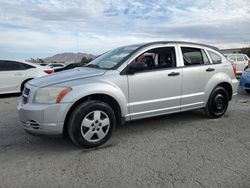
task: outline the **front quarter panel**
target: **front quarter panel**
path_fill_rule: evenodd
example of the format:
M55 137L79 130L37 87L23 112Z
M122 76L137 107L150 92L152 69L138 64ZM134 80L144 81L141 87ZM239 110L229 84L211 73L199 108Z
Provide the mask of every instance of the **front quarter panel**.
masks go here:
M90 81L90 80L84 83L73 86L72 87L72 91L64 97L62 102L68 103L72 103L72 105L79 100L87 96L95 94L104 94L114 98L118 103L121 109L122 116L127 116L128 112L127 103L128 103L127 98L127 88L126 90L127 84L126 77L122 77L120 78L124 81L119 80L120 84L118 85L117 85L113 82L109 81L105 81L105 77L101 80L97 81L97 80Z

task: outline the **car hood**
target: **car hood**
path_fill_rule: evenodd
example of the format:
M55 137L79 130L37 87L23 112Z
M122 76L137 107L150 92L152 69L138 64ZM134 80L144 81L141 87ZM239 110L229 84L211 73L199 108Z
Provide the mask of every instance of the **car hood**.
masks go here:
M37 87L43 87L47 86L61 83L74 80L92 77L96 76L100 76L104 74L107 70L91 68L87 67L80 67L60 72L56 73L46 76L34 79L30 81L29 80L29 84Z

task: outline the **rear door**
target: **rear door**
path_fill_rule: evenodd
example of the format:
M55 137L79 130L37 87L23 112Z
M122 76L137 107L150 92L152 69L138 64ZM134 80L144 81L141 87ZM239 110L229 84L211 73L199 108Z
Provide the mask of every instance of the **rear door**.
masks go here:
M20 91L19 90L20 85L25 78L25 67L21 65L23 64L18 62L13 61L9 61L1 60L0 63L0 93L16 92Z
M216 71L215 69L215 65L211 64L210 63L207 52L202 48L196 47L197 46L189 47L191 46L180 45L179 47L180 53L182 56L183 66L182 70L183 74L182 79L181 105L181 110L194 109L192 108L204 107L205 105L205 88L210 78L214 75Z

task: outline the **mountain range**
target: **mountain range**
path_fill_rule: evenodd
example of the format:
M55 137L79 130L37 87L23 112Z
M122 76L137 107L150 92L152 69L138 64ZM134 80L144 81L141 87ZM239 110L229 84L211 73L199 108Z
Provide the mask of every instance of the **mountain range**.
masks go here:
M96 57L95 55L84 53L80 53L64 52L66 53L62 53L54 55L53 56L42 59L45 62L63 62L67 64L70 63L80 62L82 58L83 57L92 58L92 59Z

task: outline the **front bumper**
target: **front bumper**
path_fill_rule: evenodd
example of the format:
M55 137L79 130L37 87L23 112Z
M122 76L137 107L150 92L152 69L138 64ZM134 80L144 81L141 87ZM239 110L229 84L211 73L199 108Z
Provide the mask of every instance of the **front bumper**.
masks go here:
M26 131L26 132L34 134L51 135L61 135L63 132L64 121L67 113L71 105L71 103L52 104L53 105L41 104L34 104L28 103L24 104L23 102L22 95L18 100L17 111L18 109L19 118L22 123L23 127Z
M250 77L248 76L241 76L240 83L240 89L245 90L250 90Z

